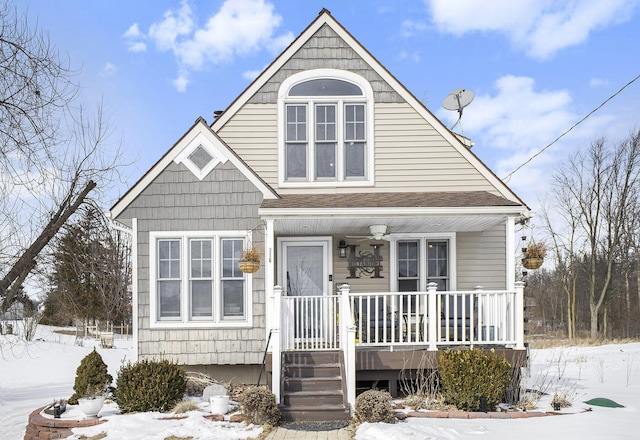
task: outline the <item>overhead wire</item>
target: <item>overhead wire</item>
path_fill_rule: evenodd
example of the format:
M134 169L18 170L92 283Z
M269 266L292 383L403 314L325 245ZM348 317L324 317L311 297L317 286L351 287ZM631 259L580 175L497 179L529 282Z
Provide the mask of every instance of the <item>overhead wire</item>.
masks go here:
M514 174L550 147L584 121L618 95L625 89L637 80L640 79L640 74L620 88L620 89L610 96L599 105L591 111L552 141L508 174L503 179L504 182L508 182L512 175Z

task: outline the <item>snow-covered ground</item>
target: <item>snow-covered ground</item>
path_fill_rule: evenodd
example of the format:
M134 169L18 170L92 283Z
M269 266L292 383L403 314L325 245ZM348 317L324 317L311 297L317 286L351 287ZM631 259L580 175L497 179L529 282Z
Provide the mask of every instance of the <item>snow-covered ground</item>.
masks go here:
M356 440L455 439L471 438L532 440L541 438L560 439L640 439L636 426L640 416L640 342L592 347L569 347L532 350L532 365L527 387L547 392L536 404L536 411L551 411L550 400L555 392L571 399L573 406L561 410L567 415L511 420L481 419L425 419L411 418L393 425L365 423L357 428ZM80 362L97 344L93 340L82 340L56 333L50 327L39 326L36 341L26 344L14 337L0 336L0 437L4 440L18 440L23 438L28 416L35 409L60 398L71 396L76 369ZM256 437L262 431L259 427L223 422L211 422L202 418L202 413L194 412L187 420L154 422L162 414L152 413L120 416L108 405L100 415L109 422L98 426L76 430L75 434L93 435L99 432L107 432L107 439L130 440L139 439L162 440L171 435L192 436L194 440L205 439L240 439ZM129 360L131 355L131 340L117 338L113 349L97 349L109 367L109 372L115 377L123 360ZM610 408L585 404L584 402L597 397L608 398L622 404L625 408ZM69 411L78 411L74 406Z

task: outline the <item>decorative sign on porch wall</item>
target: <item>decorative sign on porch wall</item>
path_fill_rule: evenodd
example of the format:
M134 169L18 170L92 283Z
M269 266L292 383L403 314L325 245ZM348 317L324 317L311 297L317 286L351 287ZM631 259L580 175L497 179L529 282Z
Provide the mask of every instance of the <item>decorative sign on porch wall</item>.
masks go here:
M382 270L382 257L380 254L380 248L384 244L372 244L373 252L369 251L356 251L357 245L347 245L350 250L347 262L348 262L349 275L348 279L358 278L364 274L369 275L373 274L372 278L383 278L380 274ZM356 275L357 271L360 276Z

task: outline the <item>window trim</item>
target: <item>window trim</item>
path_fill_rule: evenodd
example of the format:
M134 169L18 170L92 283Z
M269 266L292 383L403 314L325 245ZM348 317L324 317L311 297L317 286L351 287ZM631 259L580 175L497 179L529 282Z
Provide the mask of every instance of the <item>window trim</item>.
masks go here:
M456 233L434 233L432 234L395 234L390 237L390 263L391 285L393 291L398 291L398 265L397 242L402 241L415 240L419 241L419 253L418 257L419 265L419 282L418 291L423 292L427 290L428 253L427 244L430 241L448 241L448 280L449 282L448 291L455 291L457 288L457 281L456 276L457 272L456 265Z
M252 295L252 274L244 274L245 289L244 287L245 312L243 318L230 318L224 319L222 315L222 240L231 238L242 239L244 243L251 242L251 234L245 230L240 231L149 231L149 312L150 328L250 328L253 322L252 309L253 300ZM158 315L159 310L157 286L158 254L157 241L172 239L180 241L181 286L180 301L180 316L176 318L167 318L161 319ZM211 239L213 243L212 253L213 267L212 277L213 281L213 318L191 317L191 299L190 290L191 274L190 241L200 239Z
M278 92L278 185L283 188L304 187L361 187L374 185L374 100L373 89L365 78L352 72L334 69L313 69L294 74L283 81ZM312 147L315 140L308 132L307 139L307 172L306 178L294 179L286 179L286 104L305 104L307 108L307 124L315 124L315 112L314 105L323 103L336 103L338 114L337 120L338 138L336 172L336 178L326 179L316 179L315 158L315 151ZM365 107L366 136L364 178L347 178L344 171L345 163L345 154L343 146L345 125L344 112L345 104L352 104L363 103ZM288 96L289 90L294 86L309 80L322 78L343 80L357 85L363 91L363 96L324 96L310 97Z

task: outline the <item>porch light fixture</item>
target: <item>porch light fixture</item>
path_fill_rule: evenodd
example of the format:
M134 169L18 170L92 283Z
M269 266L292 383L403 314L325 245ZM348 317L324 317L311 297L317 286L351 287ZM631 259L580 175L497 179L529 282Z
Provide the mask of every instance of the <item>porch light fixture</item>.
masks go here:
M338 247L339 253L339 258L346 258L347 256L347 246L345 240L340 240L339 243Z

